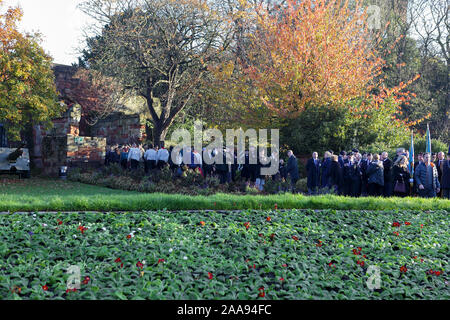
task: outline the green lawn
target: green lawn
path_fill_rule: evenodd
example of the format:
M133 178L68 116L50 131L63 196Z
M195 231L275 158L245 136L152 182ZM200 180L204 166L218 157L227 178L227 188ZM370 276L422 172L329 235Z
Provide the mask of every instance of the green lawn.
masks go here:
M360 211L314 210L264 211L244 210L237 212L146 212L126 213L14 214L0 215L0 232L3 240L0 244L0 299L254 299L449 299L449 217L447 211L386 211L380 212ZM79 267L80 288L75 292L67 292L68 268ZM369 267L379 268L379 288ZM370 289L367 284L376 285Z
M399 210L403 209L418 210L450 210L450 201L446 200L414 198L401 199L395 198L361 198L357 199L333 196L324 196L310 197L299 195L286 194L282 195L243 195L218 194L211 196L194 196L162 194L151 194L111 189L67 181L34 178L29 180L20 180L8 178L0 178L0 211L108 211L129 211L152 210L229 210L252 209L272 209L276 206L280 209L304 209L377 210Z

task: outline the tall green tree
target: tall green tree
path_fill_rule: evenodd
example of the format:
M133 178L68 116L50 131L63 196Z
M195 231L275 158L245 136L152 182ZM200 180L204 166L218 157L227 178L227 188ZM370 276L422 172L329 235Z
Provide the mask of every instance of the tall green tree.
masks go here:
M54 76L51 68L52 62L51 57L47 55L39 44L40 39L37 35L23 34L18 31L16 23L20 20L22 13L19 8L10 8L3 12L2 7L2 0L0 0L0 33L0 122L4 123L10 139L18 140L22 131L33 123L42 123L48 126L51 125L51 119L61 114L62 107L57 101L57 94L54 82Z

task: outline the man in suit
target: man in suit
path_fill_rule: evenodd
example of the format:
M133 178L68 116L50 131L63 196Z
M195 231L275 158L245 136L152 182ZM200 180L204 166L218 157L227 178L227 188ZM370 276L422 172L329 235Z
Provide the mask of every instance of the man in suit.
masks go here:
M320 168L321 164L319 159L318 158L318 154L319 153L315 152L312 154L312 158L308 160L306 167L307 173L307 183L308 191L309 195L313 195L317 194L317 189L319 188L320 176Z
M386 197L390 197L392 194L392 170L391 172L392 166L392 162L388 157L388 153L384 151L381 155L381 159L383 163L384 171L384 179L383 196Z
M294 194L296 191L296 184L299 178L299 174L298 167L297 159L294 154L292 150L289 150L287 155L289 156L287 167L287 173L290 177L291 181L292 191Z

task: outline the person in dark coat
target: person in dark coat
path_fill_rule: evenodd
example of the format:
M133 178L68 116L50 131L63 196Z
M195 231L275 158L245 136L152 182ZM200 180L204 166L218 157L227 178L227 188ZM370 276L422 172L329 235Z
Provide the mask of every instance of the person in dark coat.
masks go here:
M120 151L118 147L116 147L115 146L114 151L111 155L111 159L110 157L111 163L115 164L119 164L120 162Z
M447 155L447 159L444 163L442 167L442 174L441 181L442 179L441 187L443 190L443 198L449 199L450 201L450 149Z
M347 154L346 151L341 151L339 156L338 157L338 161L342 169L343 167L344 169L344 166L347 161L346 161L348 157L347 158Z
M319 159L318 158L318 154L319 153L315 152L312 154L312 158L308 160L306 167L307 173L307 184L308 192L311 196L317 193L320 183L320 170L321 164Z
M392 183L392 171L391 173L392 166L392 162L389 158L387 152L383 152L381 156L381 159L383 163L384 173L384 177L383 196L386 197L391 197L393 188Z
M348 181L349 184L348 189L348 195L352 197L359 197L361 188L362 173L359 165L355 157L356 156L351 155L353 156L349 157L349 162L345 165L347 169Z
M331 159L331 154L328 150L324 155L324 160L322 161L321 172L321 188L327 188L331 186L330 183L329 179L330 179Z
M409 195L410 193L410 171L409 173L407 158L404 156L399 156L394 164L392 171L393 175L394 196L399 197L405 197ZM405 186L405 192L403 192L395 191L395 188L396 184L404 184Z
M384 178L384 170L382 161L380 161L380 157L378 154L374 154L374 160L370 164L367 171L368 179L368 187L370 196L380 196L383 194Z
M443 166L446 160L445 159L445 155L442 151L437 154L437 158L435 162L434 162L436 166L438 173L438 178L440 183L442 184L442 176ZM439 195L441 198L442 196L443 191L441 187L441 191Z
M331 155L330 173L329 186L334 189L333 190L335 194L342 195L343 193L343 170L340 165L338 160L338 156L337 155L333 155L332 157Z
M367 170L369 166L373 159L373 157L371 153L366 153L368 154L364 154L360 163L360 169L362 174L361 189L361 195L363 196L367 196L368 194L368 179Z
M296 191L296 184L299 178L299 174L297 158L294 155L292 150L289 150L287 154L289 158L288 159L287 170L287 175L290 176L292 191L294 194Z
M244 156L243 164L242 165L241 176L247 183L251 177L249 161L249 152L250 151L246 150Z

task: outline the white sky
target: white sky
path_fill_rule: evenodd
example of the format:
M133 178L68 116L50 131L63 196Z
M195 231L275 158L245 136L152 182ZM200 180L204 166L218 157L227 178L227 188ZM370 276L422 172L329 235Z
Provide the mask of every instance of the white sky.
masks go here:
M12 6L19 5L22 9L24 14L22 20L19 25L20 30L29 32L36 31L42 34L43 41L41 44L45 51L53 57L55 63L65 64L69 65L77 61L78 53L78 49L83 46L83 35L82 30L89 22L89 18L76 7L84 0L4 0L4 4L1 10L4 12L8 6Z

